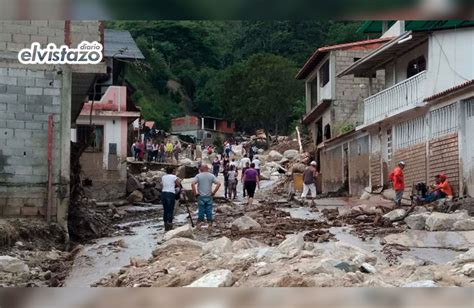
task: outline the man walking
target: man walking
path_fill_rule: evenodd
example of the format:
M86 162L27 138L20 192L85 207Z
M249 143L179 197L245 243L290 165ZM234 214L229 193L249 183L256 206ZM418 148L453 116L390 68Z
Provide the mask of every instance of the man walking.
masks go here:
M398 164L398 166L394 168L394 170L390 173L389 178L392 183L395 194L394 201L396 206L401 206L401 202L403 195L405 186L404 179L404 172L405 164L402 160Z
M303 191L301 196L302 200L303 203L306 198L309 191L311 192L311 204L314 205L314 199L316 198L317 192L316 193L315 179L318 175L318 172L316 168L317 164L316 161L312 161L309 167L304 171L303 176Z
M162 191L161 198L163 206L163 218L165 229L165 231L170 231L173 227L172 223L173 221L176 196L176 187L180 187L180 180L177 176L173 174L173 168L169 166L166 170L167 174L162 177L162 182L163 186Z
M261 161L260 161L258 156L256 155L255 154L254 158L251 163L254 164L255 167L254 168L257 172L259 177L260 175L260 167Z
M200 172L194 179L192 183L192 188L193 194L197 197L198 203L198 218L197 229L200 229L204 221L204 217L205 215L208 223L208 232L210 233L212 229L212 223L213 219L212 215L213 205L213 197L217 192L220 188L221 184L213 174L209 173L209 169L207 165L203 164L200 168ZM216 183L216 187L212 191L212 185Z

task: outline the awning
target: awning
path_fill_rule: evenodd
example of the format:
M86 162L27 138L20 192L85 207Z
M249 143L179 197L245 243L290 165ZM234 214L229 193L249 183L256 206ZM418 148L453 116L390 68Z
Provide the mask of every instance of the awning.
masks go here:
M331 100L322 100L318 105L313 108L310 112L303 117L302 123L304 124L308 124L316 120L320 117L321 117L324 111L330 106L331 102Z
M411 31L403 34L376 49L363 58L357 61L343 71L338 74L337 77L354 74L365 77L371 77L375 71L383 67L387 63L423 43L428 39L429 33L427 32L411 32Z

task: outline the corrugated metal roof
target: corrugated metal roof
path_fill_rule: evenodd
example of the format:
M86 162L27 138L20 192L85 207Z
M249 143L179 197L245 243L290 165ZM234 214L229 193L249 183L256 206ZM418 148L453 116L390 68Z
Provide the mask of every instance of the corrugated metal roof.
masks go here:
M105 29L104 34L104 53L105 57L110 57L128 59L145 59L142 53L136 44L129 31L119 30Z
M378 44L384 43L390 40L392 38L380 38L376 39L373 39L353 42L322 47L317 49L310 57L303 66L297 74L295 78L298 79L302 79L307 77L321 59L329 52L333 50L342 50L354 48L360 46L365 46L369 49L374 49L379 46Z
M448 29L465 27L474 26L474 20L410 20L406 20L405 23L405 31L430 31ZM357 31L357 33L382 33L382 25L383 21L378 20L376 21L367 21L363 23L361 27ZM389 19L388 24L389 27L393 25L395 21Z

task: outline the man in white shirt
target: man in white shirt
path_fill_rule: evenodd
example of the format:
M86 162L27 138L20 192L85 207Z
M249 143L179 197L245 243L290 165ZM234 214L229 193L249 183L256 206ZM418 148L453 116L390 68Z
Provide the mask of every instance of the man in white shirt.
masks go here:
M173 174L174 169L171 166L166 169L167 174L162 177L162 184L163 186L161 195L161 199L163 206L163 218L165 229L165 231L169 231L173 228L172 224L175 204L176 196L176 188L181 186L181 181L177 176Z
M246 153L243 158L240 161L240 168L241 170L246 167L247 162L250 165L251 162Z
M254 156L254 159L252 161L253 164L255 164L255 168L254 168L258 173L259 177L260 175L260 165L261 163L258 157L259 156Z

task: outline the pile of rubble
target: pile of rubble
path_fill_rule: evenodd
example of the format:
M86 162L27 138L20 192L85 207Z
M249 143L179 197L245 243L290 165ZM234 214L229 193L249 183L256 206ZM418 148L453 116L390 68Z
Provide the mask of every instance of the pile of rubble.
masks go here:
M415 260L407 259L396 266L389 266L387 262L370 252L344 242L329 242L317 243L305 241L305 232L287 235L278 245L270 246L262 242L244 237L233 241L225 236L206 242L196 240L193 230L190 226L184 226L168 233L164 242L157 246L151 259L131 258L130 263L119 271L100 280L95 286L127 287L150 287L173 286L200 287L226 287L233 286L258 287L321 286L358 286L362 287L383 286L400 286L405 287L428 286L469 286L473 276L474 248L459 256L451 264L419 266Z

